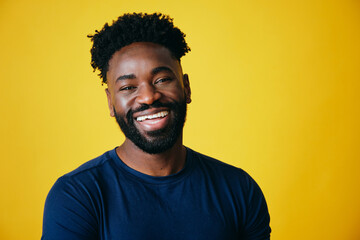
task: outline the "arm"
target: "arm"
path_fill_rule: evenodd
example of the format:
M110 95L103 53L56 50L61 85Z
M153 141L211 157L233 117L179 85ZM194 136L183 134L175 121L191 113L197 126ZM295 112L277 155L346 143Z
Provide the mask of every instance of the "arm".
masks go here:
M48 194L45 204L43 223L43 231L42 240L88 240L97 239L98 237L97 223L95 211L88 194L85 189L71 182L69 178L61 177L63 178L58 179Z
M248 192L247 205L246 222L244 232L244 239L249 240L269 240L270 238L271 229L269 225L270 221L270 218L265 198L260 188L254 180L249 176L249 187Z

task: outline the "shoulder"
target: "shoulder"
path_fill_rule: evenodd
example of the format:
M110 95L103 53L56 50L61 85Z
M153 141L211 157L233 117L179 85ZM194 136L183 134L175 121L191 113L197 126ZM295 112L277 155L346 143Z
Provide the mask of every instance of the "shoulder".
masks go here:
M111 156L115 149L108 151L101 155L91 160L84 163L74 170L62 176L62 178L70 178L79 175L85 174L89 172L95 171L99 169L103 168L107 165L111 164L112 156Z
M79 199L83 197L88 195L89 192L92 192L92 196L98 195L99 186L106 185L106 178L115 174L116 168L113 163L113 157L112 155L115 150L111 150L83 164L74 170L58 178L52 187L48 195L47 200L49 203L54 198L59 198L59 196L66 197L70 194L73 198Z
M227 193L234 193L240 201L253 202L255 198L263 201L264 199L261 188L259 186L256 182L247 172L242 169L223 162L214 158L199 153L191 150L192 158L193 159L195 175L203 179L208 182L218 191Z
M259 186L251 176L243 170L241 169L200 153L190 150L194 164L202 175L206 180L211 182L210 186L216 190L216 193L221 193L220 196L230 196L229 198L236 203L235 206L239 206L238 214L242 214L242 218L244 222L242 229L242 235L247 239L269 239L271 229L269 226L270 218L265 198ZM232 205L231 201L228 205Z
M58 178L50 190L46 198L45 209L51 209L51 211L58 211L56 209L66 208L82 203L88 203L90 206L95 199L100 198L101 193L98 187L106 185L105 178L112 174L110 173L115 171L112 162L113 157L112 154L116 150L111 150L83 164L74 170ZM91 199L88 197L91 196Z
M96 158L85 163L76 169L64 175L58 179L52 187L47 196L45 203L43 222L43 239L53 238L55 236L61 236L62 239L96 239L98 228L97 223L101 212L100 203L102 199L102 187L106 186L105 177L112 171L112 160L111 150Z
M189 151L192 157L192 161L193 161L202 169L210 174L214 175L221 176L227 179L240 179L244 181L248 182L253 180L247 172L240 168L231 165L206 155L202 154L191 149L189 149Z

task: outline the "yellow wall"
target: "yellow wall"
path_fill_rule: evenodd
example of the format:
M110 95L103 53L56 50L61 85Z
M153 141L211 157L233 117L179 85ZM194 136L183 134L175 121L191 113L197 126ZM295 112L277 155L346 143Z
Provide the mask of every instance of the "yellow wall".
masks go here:
M271 214L272 239L285 240L319 240L360 240L360 2L355 0L250 0L199 1L195 0L169 1L162 0L90 1L1 0L0 5L0 74L1 79L0 106L1 165L0 172L0 239L14 240L23 239L39 239L41 234L43 204L48 191L58 177L121 143L123 138L114 120L109 117L104 90L90 66L90 42L85 36L123 13L137 11L160 11L175 17L175 22L187 35L187 40L193 51L183 59L184 72L189 73L193 95L185 131L185 145L245 169L257 180L266 196Z

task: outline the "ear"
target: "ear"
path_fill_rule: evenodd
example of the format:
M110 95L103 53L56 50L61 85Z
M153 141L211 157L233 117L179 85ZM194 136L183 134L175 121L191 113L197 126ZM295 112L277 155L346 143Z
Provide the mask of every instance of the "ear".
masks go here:
M183 77L184 90L186 99L186 103L189 103L187 104L191 103L191 91L190 86L189 79L187 74L184 74Z
M110 116L113 117L114 117L114 107L113 107L111 95L107 87L105 90L107 97L109 110L110 112Z

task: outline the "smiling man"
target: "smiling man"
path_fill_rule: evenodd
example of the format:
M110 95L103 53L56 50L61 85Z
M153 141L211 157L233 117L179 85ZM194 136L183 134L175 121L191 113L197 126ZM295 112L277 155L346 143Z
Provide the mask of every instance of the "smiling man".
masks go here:
M244 171L194 151L184 146L182 138L187 106L191 101L191 94L188 75L183 73L180 60L190 49L184 39L185 35L173 25L172 19L161 14L133 14L122 15L111 25L105 24L103 29L90 36L93 42L92 52L92 68L99 70L103 83L107 84L106 93L110 115L115 118L126 138L121 145L86 163L75 170L58 179L49 193L45 204L42 240L62 239L66 240L77 239L122 239L127 240L160 239L202 239L206 240L243 239L270 239L269 216L265 199L260 189L253 179Z

